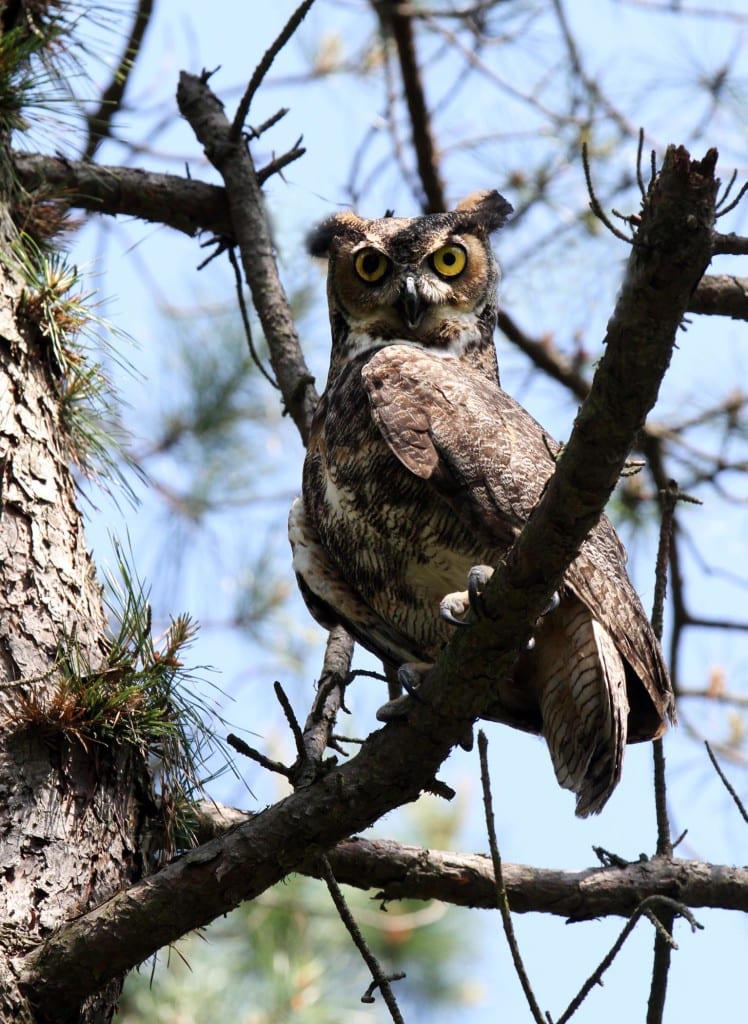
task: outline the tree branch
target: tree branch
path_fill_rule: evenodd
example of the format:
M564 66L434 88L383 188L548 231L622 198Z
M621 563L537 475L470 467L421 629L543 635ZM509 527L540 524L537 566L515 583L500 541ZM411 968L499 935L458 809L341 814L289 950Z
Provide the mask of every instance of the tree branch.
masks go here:
M96 213L132 216L153 223L163 224L193 237L202 231L209 231L218 236L231 236L231 227L225 189L176 175L156 173L122 166L101 166L82 161L70 161L63 158L15 151L12 157L17 178L23 189L41 199L54 199L70 206Z
M748 279L729 275L705 275L693 295L688 307L689 312L700 314L726 316L735 319L748 320Z
M539 505L485 592L487 616L456 635L420 688L421 701L412 701L408 715L372 733L349 762L332 768L312 785L271 806L224 837L213 840L67 926L24 959L23 978L28 995L60 1018L80 998L172 941L259 894L291 871L308 869L313 858L355 832L368 827L387 811L416 799L431 783L442 762L494 699L495 681L507 672L567 566L599 514L618 477L632 441L655 400L688 299L709 260L716 191L714 150L702 161L691 161L685 149L671 147L645 200L622 291L609 326L606 351L572 433ZM242 181L245 155L235 149L221 157L239 244L248 244L243 233L261 218L261 233L252 237L252 259L265 265L273 258L256 182L238 215L232 190ZM205 99L205 82L183 75L181 102L203 137L224 138L228 124L215 98Z
M443 183L440 178L438 161L421 73L416 53L414 30L410 14L406 12L400 0L384 0L374 6L382 18L385 30L391 32L397 51L405 100L408 110L411 127L411 139L416 156L419 178L425 195L424 212L440 212L446 209Z
M177 92L177 100L180 111L190 124L210 160L224 179L231 226L231 236L238 246L244 273L267 340L274 373L282 394L286 411L292 416L305 444L318 398L313 385L313 379L304 360L290 307L277 271L274 248L256 172L250 152L243 139L232 139L231 125L224 113L222 104L209 88L205 76L198 77L182 71Z
M113 117L120 108L134 64L153 13L153 0L139 0L131 30L125 45L122 56L109 84L102 94L98 108L87 117L88 136L82 158L87 161L92 160L101 142L111 134Z
M721 866L697 861L656 857L618 866L593 867L576 872L502 863L502 872L511 910L518 913L540 912L557 915L573 922L606 916L628 917L645 898L652 895L670 896L691 907L748 911L748 867ZM457 906L496 909L496 887L490 856L429 849L388 840L354 837L339 843L326 854L339 882L367 891L375 890L384 901L411 899L437 900ZM201 840L209 840L249 820L253 814L202 800L194 805L196 833ZM313 877L320 877L316 864L300 872Z

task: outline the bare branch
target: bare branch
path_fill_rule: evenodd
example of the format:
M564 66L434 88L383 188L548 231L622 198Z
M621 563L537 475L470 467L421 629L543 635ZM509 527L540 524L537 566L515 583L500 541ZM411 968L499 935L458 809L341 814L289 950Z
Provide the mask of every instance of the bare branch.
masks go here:
M705 742L706 749L711 762L720 779L736 805L744 820L748 823L748 812L737 794L734 788L726 777L715 757L709 743Z
M748 867L730 867L689 860L654 858L576 871L556 870L502 862L502 874L512 913L546 912L574 922L605 916L629 917L648 895L673 895L681 902L693 908L748 910ZM384 839L356 837L339 842L327 854L338 882L371 892L387 902L406 899L437 900L458 906L497 909L495 877L490 856L425 848ZM193 805L198 837L203 843L252 819L254 815L205 800ZM301 872L319 878L318 865L311 864Z
M292 313L275 264L274 247L251 154L242 140L234 141L231 137L231 126L224 113L222 104L208 87L206 80L183 72L180 76L177 98L181 113L186 117L209 158L223 176L225 182L232 236L237 243L245 276L268 343L273 370L284 400L285 409L292 416L305 444L317 400L312 378L302 353Z
M134 64L153 13L153 0L139 0L130 34L125 44L121 58L110 83L102 94L98 108L87 117L88 129L88 136L82 159L91 162L102 141L110 135L113 117L120 108Z
M175 175L155 173L121 166L108 167L36 154L15 152L12 157L17 178L25 190L42 198L54 198L68 205L96 213L134 216L149 222L166 225L191 236L207 229L217 236L230 236L231 230L226 195L223 188Z
M648 917L655 927L658 935L663 934L662 925L654 913L653 907L658 906L664 907L667 914L680 913L688 919L694 929L701 926L694 920L687 907L666 896L649 896L636 909L608 953L585 983L555 1024L563 1024L568 1022L595 985L602 984L602 978L615 959L642 915ZM669 933L664 933L672 946L672 939Z
M259 64L254 71L238 107L230 132L230 139L234 142L238 141L244 128L244 124L253 98L277 56L294 34L310 9L315 0L304 0L293 13L273 43L264 54Z
M713 241L713 254L745 255L748 254L748 237L736 235L735 233L723 234L715 233Z
M405 99L408 109L412 132L412 142L416 156L419 176L425 197L424 212L439 212L446 209L444 190L439 171L439 166L420 68L417 60L415 38L411 17L403 12L400 0L384 0L375 7L382 17L385 30L391 32L396 45Z
M485 818L496 888L496 899L501 915L505 934L515 969L530 1009L533 1018L537 1024L547 1024L538 1004L520 953L512 921L509 903L503 877L502 864L496 834L487 756L488 744L485 733L480 729L478 736L478 744Z
M339 915L372 975L373 983L361 1001L366 1002L374 1002L371 993L374 987L379 988L385 1003L395 1024L405 1024L394 995L390 981L400 980L406 975L387 976L365 940L347 904L338 884L329 861L326 857L322 857L320 863L320 871Z

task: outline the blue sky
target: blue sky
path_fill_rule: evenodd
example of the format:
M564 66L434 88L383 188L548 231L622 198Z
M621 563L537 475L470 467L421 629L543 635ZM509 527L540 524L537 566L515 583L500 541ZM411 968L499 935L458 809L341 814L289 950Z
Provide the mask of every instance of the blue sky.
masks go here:
M129 531L139 570L152 584L156 620L185 609L207 623L195 652L196 661L216 667L214 679L233 699L222 708L232 724L258 733L274 754L289 753L290 743L270 696L273 679L284 679L300 716L304 714L321 661L323 638L297 599L283 535L287 501L267 501L215 523L213 537L188 536L181 573L175 572L173 547L158 499L144 492L136 516L121 502L122 515L101 495L89 511L90 533L99 564L111 559L108 533ZM298 36L280 58L249 119L257 124L283 104L291 113L255 153L282 151L303 134L308 154L266 189L288 290L306 288L314 298L300 325L305 351L320 388L325 378L328 340L322 271L303 252L302 238L312 222L345 204L349 165L365 128L376 128L381 102L370 81L342 77L298 87L298 77L325 44L353 54L372 25L355 0L318 0ZM111 318L138 342L132 358L146 381L121 381L136 434L173 400L180 376L171 323L180 320L175 311L231 301L232 281L228 264L218 260L198 274L195 268L205 255L197 243L160 228L119 219L115 225L89 224L75 240L73 259L91 267ZM130 94L132 109L119 116L120 133L135 144L152 132L152 150L137 156L114 142L101 149L100 162L124 162L180 173L187 161L193 176L216 180L184 121L174 120L166 130L154 131L175 92L178 71L220 67L212 81L230 113L259 58L295 5L283 0L272 5L215 0L209 7L161 0ZM746 28L700 20L652 20L627 3L568 4L592 73L605 75L610 91L639 117L656 142L681 141L695 124L704 121L703 148L718 142L730 169L740 159L745 180L745 120L741 134L720 115L709 118L707 105L681 99L700 73L729 58ZM622 784L602 817L582 822L574 818L572 797L557 788L542 741L489 724L497 821L504 860L578 869L593 863L593 843L632 859L653 849L655 838L649 747L628 748ZM559 342L580 330L590 339L602 336L626 251L600 235L567 249L562 238L535 252L534 244L569 219L585 198L581 162L564 167L564 188L544 212L497 239L506 304L531 333L559 323ZM747 935L738 915L696 912L707 929L692 936L679 924L666 1020L737 1019L732 1008L746 997L739 964ZM687 855L728 862L745 860L745 837L707 761L683 728L666 740L675 831L688 827ZM533 915L516 920L519 937L542 1007L558 1014L623 925L619 920L572 926ZM655 416L664 419L687 402L706 405L723 395L725 380L746 381L744 326L704 320L684 334ZM470 934L480 919L480 941L466 971L476 978L483 995L459 1016L467 1023L529 1019L495 915L462 913ZM212 625L229 607L244 565L266 548L290 596L263 646ZM616 1024L643 1018L653 935L642 923L621 958L575 1020ZM516 133L490 165L459 146L446 159L448 194L455 200L477 187L497 187L513 200L507 173L518 159L531 160L546 141ZM568 434L576 407L555 385L529 378L527 364L505 342L498 343L504 384L559 438ZM683 517L719 565L737 570L746 565L748 534L745 513L713 504ZM745 684L748 649L741 636L699 633L687 638L685 683L704 686L709 668L723 666L734 686ZM263 438L268 474L257 490L290 495L299 489L303 451L289 421L277 419ZM463 850L484 850L476 755L458 751L441 772L464 800ZM479 132L509 115L480 75L450 127ZM362 212L376 214L389 205L406 215L417 208L389 163L374 176ZM740 617L746 591L701 574L693 601L713 615ZM653 529L629 540L634 575L646 607L651 606ZM371 728L382 695L363 683L350 693L354 733ZM528 66L547 60L538 31L514 49L505 76L520 83ZM293 676L283 649L290 626L310 640L309 656ZM389 815L375 833L412 842L413 822L409 812ZM228 776L210 790L219 799L255 807L247 793ZM252 766L240 765L260 805L275 788ZM699 726L722 729L725 716L698 708ZM645 73L657 62L659 89L645 87ZM633 148L621 147L620 165L632 166ZM738 213L727 229L745 230L745 217ZM369 1020L385 1020L382 1008L373 1008ZM715 270L726 272L737 265L724 259Z

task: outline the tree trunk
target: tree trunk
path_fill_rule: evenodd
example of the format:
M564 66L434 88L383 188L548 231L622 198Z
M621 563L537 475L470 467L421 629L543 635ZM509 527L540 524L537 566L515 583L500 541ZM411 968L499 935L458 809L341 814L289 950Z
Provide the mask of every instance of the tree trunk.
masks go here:
M3 252L0 287L0 829L0 913L3 926L0 932L0 1018L4 1021L44 1020L45 1007L33 1007L33 992L26 1001L15 982L14 960L65 922L96 905L141 875L139 832L148 782L143 757L130 746L82 742L76 729L84 708L64 681L60 660L64 653L78 655L72 671L102 666L106 650L106 624L101 592L84 540L82 518L76 505L50 341L24 314L23 283L9 271L11 229L6 211L0 237ZM119 980L85 1002L74 1020L102 1021L111 1019L122 984Z

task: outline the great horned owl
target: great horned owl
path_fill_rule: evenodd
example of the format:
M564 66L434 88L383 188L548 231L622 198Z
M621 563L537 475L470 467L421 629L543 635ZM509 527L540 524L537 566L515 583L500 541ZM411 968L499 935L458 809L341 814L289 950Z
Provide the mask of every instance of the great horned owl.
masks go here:
M294 566L302 593L314 617L328 629L339 622L392 671L405 663L432 663L449 638L456 599L473 565L496 566L533 510L555 465L547 435L536 421L500 388L493 336L496 321L498 270L487 236L503 224L512 207L495 191L472 195L451 212L413 218L362 219L350 212L331 216L310 235L310 253L327 257L332 349L328 381L314 419L303 473L303 497L293 504L289 526ZM625 745L659 736L672 709L672 692L660 648L625 570L625 552L611 524L603 517L587 538L563 580L557 608L538 621L534 646L521 654L511 678L497 679L496 700L487 717L545 737L559 784L575 792L580 817L600 810L619 781Z

